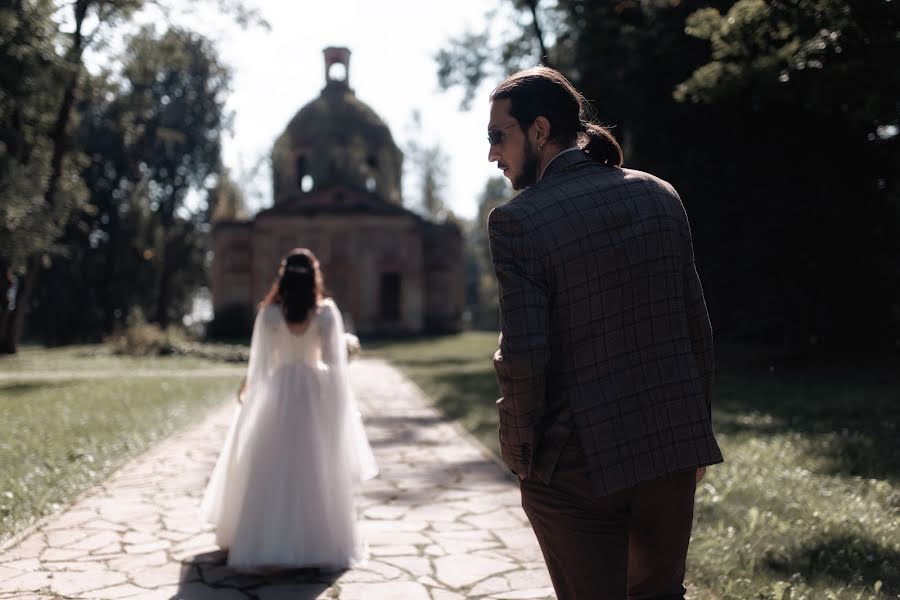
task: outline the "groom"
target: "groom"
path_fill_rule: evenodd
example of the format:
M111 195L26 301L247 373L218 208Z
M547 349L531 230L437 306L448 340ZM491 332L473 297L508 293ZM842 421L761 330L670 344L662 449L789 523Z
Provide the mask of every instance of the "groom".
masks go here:
M689 227L679 196L669 184L649 174L621 168L622 151L608 130L583 120L583 98L561 74L543 66L510 75L492 93L489 125L490 161L495 161L520 195L490 213L488 224L491 254L499 285L502 336L494 361L502 395L499 404L501 456L520 480L523 507L533 527L559 600L683 599L686 554L692 526L694 491L707 466L723 460L711 428L712 333L694 260Z

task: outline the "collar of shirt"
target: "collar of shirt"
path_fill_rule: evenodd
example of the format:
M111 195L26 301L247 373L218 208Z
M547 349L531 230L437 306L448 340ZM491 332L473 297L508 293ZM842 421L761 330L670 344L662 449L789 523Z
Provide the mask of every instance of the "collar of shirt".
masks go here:
M573 146L558 153L552 158L547 163L543 168L538 179L539 182L542 178L547 168L555 159L564 154L573 151L580 150L579 146Z

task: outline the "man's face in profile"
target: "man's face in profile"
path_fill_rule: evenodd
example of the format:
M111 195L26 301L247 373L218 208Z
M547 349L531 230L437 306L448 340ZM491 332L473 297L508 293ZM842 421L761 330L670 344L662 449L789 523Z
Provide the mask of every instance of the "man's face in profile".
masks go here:
M511 99L505 98L496 100L492 103L488 128L488 135L490 146L488 161L496 163L512 185L513 189L518 190L528 187L537 181L538 156L526 134L530 127L523 130L518 121L510 115Z

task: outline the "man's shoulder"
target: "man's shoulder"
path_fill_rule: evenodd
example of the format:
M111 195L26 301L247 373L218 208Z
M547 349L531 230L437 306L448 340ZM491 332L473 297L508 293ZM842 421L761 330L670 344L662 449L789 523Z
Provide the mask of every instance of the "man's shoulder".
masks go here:
M541 212L541 208L546 204L545 197L535 185L522 191L505 203L493 208L488 216L488 227L492 230L503 229L510 233L523 233Z
M541 185L542 181L535 184L521 191L515 196L505 203L494 208L489 215L489 220L492 215L496 219L502 218L506 220L523 220L540 211L543 205L547 199L553 196L553 188L549 186L545 186Z
M633 185L644 185L648 190L679 197L673 185L667 181L653 174L639 170L622 168L625 181Z

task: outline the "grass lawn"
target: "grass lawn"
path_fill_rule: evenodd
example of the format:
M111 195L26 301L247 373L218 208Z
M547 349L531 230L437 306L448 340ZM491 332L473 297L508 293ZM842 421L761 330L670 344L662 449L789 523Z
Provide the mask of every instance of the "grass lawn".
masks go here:
M799 600L860 600L900 598L900 370L895 357L858 362L862 367L839 363L825 366L789 365L768 362L763 354L725 348L719 353L714 411L715 429L727 463L711 468L698 489L694 534L689 557L688 577L698 589L694 598ZM495 400L499 393L490 359L497 345L497 334L472 332L454 336L389 343L385 342L363 344L366 352L388 358L412 378L449 417L457 420L497 453Z
M40 517L66 505L77 493L106 478L114 469L169 434L200 419L205 412L235 392L243 373L243 367L191 358L145 358L113 356L101 346L78 346L55 349L25 347L19 354L0 358L0 542Z

